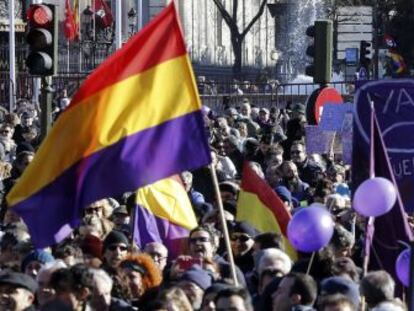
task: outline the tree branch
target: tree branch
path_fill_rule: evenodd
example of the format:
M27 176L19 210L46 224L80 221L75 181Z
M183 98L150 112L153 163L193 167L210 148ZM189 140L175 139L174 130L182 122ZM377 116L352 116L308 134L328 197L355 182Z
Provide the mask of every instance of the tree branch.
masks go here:
M266 6L267 2L267 0L263 0L257 13L253 18L248 25L243 31L241 34L242 38L243 37L249 32L251 28L260 17L263 14L265 6Z
M237 16L236 19L233 19L222 3L221 0L213 0L216 6L223 18L226 23L230 29L230 31L235 33L238 35L240 35L237 25Z
M234 21L237 23L237 18L238 4L238 0L233 0L233 11L232 16Z

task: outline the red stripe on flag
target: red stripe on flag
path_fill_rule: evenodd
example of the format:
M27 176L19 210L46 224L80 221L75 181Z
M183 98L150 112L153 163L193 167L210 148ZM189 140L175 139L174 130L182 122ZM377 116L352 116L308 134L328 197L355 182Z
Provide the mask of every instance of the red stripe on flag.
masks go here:
M286 236L287 226L291 218L291 215L287 209L282 201L268 184L265 180L258 176L256 172L251 168L248 162L244 162L241 186L242 191L249 192L255 194L266 207L272 212L276 219L278 223L283 234Z
M174 2L172 2L166 9L136 35L127 42L124 47L113 55L93 72L84 83L74 97L69 108L78 104L88 97L107 87L151 68L166 61L186 54L186 47L181 33L181 29L176 17ZM165 42L165 48L159 49L158 42Z

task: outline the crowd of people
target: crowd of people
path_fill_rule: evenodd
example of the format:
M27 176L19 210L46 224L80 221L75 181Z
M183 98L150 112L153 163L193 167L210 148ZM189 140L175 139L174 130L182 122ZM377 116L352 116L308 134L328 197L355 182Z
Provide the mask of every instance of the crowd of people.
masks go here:
M15 112L6 115L0 127L0 146L2 198L0 245L0 310L82 311L87 310L109 311L124 310L217 310L242 311L263 310L286 311L296 310L345 311L370 310L377 311L395 311L406 310L405 304L395 296L396 281L385 270L369 271L365 275L362 271L364 220L352 211L349 182L350 168L342 164L340 156L335 154L307 154L305 140L305 106L299 103L287 105L285 109L253 107L247 99L226 108L223 115L203 106L206 133L210 143L214 169L217 173L236 269L237 283L235 287L218 211L216 197L209 170L204 168L182 173L182 178L199 225L191 231L186 241L186 248L180 256L172 258L166 246L159 242L152 242L140 249L131 242L131 216L133 205L130 194L122 194L118 197L102 199L84 208L82 222L79 228L62 242L47 249L33 249L29 232L23 221L7 207L5 196L19 178L32 159L40 143L38 110L27 101L20 101ZM244 162L249 163L283 201L286 209L292 214L312 203L321 203L329 209L335 222L334 234L329 244L316 253L311 263L310 254L299 254L299 259L293 260L287 254L280 234L273 232L260 232L246 221L237 221L237 201Z

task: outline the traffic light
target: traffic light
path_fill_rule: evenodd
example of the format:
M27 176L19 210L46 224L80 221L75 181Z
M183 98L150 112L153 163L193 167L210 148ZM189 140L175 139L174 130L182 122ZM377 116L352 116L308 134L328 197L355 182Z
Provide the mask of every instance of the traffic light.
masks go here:
M368 70L369 67L371 62L371 59L366 56L369 55L371 53L369 48L371 47L371 43L370 43L366 41L361 41L360 44L360 56L359 58L360 62L360 66L363 67Z
M29 53L26 59L26 65L31 75L50 76L57 73L57 66L58 58L57 54L58 36L58 21L57 6L50 4L35 4L30 6L27 14L28 22L28 30L26 40L29 46Z
M314 83L325 85L330 82L332 73L332 56L333 52L332 43L332 21L328 20L317 20L313 25L307 28L306 35L313 38L314 41L312 45L308 46L306 53L309 56L313 58L313 64L306 67L306 75L314 77L313 78Z

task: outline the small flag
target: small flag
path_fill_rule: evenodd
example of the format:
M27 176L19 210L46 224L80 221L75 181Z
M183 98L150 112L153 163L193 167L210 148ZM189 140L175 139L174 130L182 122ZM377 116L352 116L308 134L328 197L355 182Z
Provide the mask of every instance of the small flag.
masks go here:
M261 178L250 166L248 162L244 162L241 185L237 205L237 214L236 219L240 221L246 221L261 232L274 232L282 235L285 251L293 260L297 260L297 254L287 239L287 226L291 218L291 215L282 201L264 179Z
M72 10L70 4L69 0L66 0L65 5L65 13L64 30L64 34L68 41L74 41L77 37L77 28Z
M187 53L173 1L151 22L91 74L73 97L71 103L60 116L37 152L34 159L7 196L8 206L21 216L29 228L33 242L37 248L42 248L60 241L74 228L78 226L85 206L102 198L121 195L186 170L192 170L212 162L204 129L201 105L190 60Z
M197 226L197 221L192 206L180 177L176 175L139 189L136 194L136 204L134 218L133 237L136 244L142 249L148 242L159 242L165 245L169 250L170 257L174 258L181 254L183 254L186 240L190 231Z
M94 5L95 13L97 17L97 23L103 28L109 27L112 25L113 21L113 16L111 10L105 0L95 0Z

